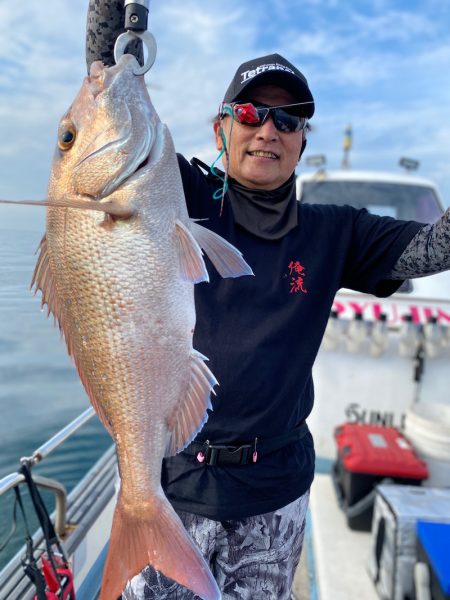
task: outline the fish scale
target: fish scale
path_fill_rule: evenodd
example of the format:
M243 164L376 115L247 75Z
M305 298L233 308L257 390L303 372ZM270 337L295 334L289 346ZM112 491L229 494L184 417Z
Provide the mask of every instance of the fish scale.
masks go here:
M114 516L100 600L117 600L127 583L148 564L207 600L217 600L221 594L207 565L163 493L160 482L162 459L183 449L204 425L210 405L210 393L217 382L201 355L191 346L195 324L194 283L208 280L202 248L222 276L231 277L253 274L240 252L216 234L188 218L178 164L170 134L152 106L143 78L133 74L136 58L125 54L114 68L94 63L74 102L61 121L48 192L47 225L33 279L35 289L42 291L42 302L56 318L91 403L116 443L121 484Z

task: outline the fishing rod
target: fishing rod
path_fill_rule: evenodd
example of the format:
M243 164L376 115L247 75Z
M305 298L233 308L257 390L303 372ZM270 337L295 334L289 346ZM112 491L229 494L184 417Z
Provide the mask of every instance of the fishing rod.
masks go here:
M157 48L154 36L147 30L148 24L148 17L150 0L125 0L125 22L124 24L125 32L118 36L114 48L114 57L116 64L125 52L127 45L133 40L138 39L142 41L147 50L147 56L142 67L137 68L133 71L135 75L144 75L152 66L156 57Z

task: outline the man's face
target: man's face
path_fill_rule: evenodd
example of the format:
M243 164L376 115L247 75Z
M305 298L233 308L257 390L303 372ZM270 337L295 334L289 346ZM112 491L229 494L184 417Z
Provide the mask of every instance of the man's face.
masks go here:
M252 127L233 121L231 116L226 116L221 122L226 138L229 151L229 175L248 188L272 190L277 188L287 181L294 171L299 158L303 139L303 132L281 132L277 130L271 117L267 119L261 127ZM287 105L295 102L294 97L286 90L277 86L265 85L254 88L250 93L252 101L269 106ZM215 122L214 127L217 149L221 151L223 144L220 132L220 123ZM230 130L233 124L230 144Z

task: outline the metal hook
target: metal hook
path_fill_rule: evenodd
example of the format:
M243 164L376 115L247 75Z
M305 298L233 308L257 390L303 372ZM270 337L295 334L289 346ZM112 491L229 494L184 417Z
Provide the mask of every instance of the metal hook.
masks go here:
M141 40L146 47L148 52L148 55L143 66L132 71L136 75L144 75L153 65L156 57L157 47L155 38L149 31L135 32L130 30L121 34L116 40L114 48L114 57L116 64L124 53L128 44L136 38Z

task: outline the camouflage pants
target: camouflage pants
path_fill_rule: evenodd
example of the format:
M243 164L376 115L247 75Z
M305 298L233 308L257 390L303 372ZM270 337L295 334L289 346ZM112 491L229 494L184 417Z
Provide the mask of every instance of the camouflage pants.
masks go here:
M239 520L217 521L182 511L178 513L188 532L197 544L208 563L222 593L223 600L286 600L290 598L294 574L299 561L304 537L306 516L309 498L309 491L297 500L276 511ZM200 600L198 596L148 566L128 585L122 596L122 600Z

